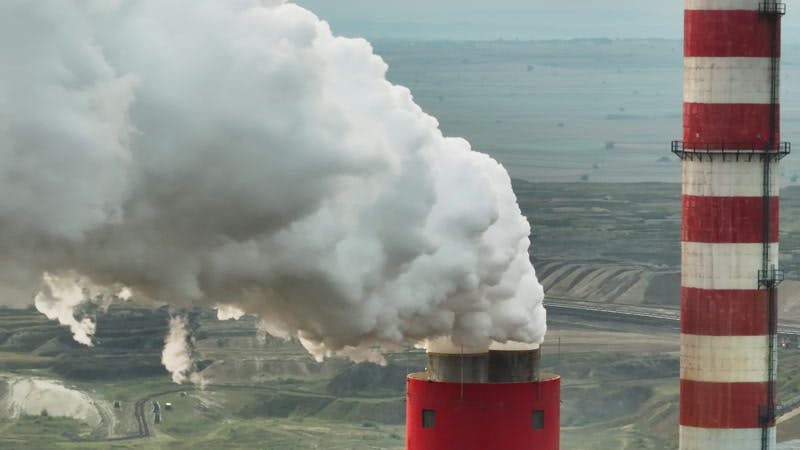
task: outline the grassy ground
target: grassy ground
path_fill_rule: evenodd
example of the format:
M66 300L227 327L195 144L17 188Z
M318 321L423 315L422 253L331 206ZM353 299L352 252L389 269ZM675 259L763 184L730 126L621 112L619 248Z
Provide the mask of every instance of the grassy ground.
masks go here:
M70 419L56 418L27 417L11 424L7 421L0 421L0 447L10 450L25 449L173 449L177 450L207 449L211 450L226 449L342 449L368 448L377 449L404 449L405 445L402 427L329 421L310 419L273 419L227 420L210 424L194 424L186 432L172 434L167 426L156 428L156 436L146 439L90 442L77 440L86 427L79 422Z
M557 259L578 262L598 261L609 263L641 264L654 267L663 266L677 268L680 263L680 185L665 183L531 183L515 179L514 186L522 211L528 216L533 229L532 242L534 259ZM800 186L783 188L781 195L781 221L780 226L781 266L787 273L787 279L800 279L800 223L792 218L800 216Z
M18 420L0 420L0 448L66 448L172 449L205 448L325 448L329 449L368 448L401 449L404 444L403 415L404 407L402 387L391 396L385 388L365 397L336 396L328 393L329 380L280 379L264 380L257 385L211 385L205 390L175 385L165 376L70 383L76 388L92 394L96 402L120 402L121 408L112 410L116 423L110 436L105 433L106 422L97 430L70 419L47 417L24 417ZM678 339L675 330L651 329L645 326L554 317L551 321L551 330L544 348L543 369L562 375L562 447L572 449L651 449L675 448L677 436L678 372ZM132 413L134 403L141 398L155 398L162 407L162 423L152 426L153 438L106 441L110 437L134 436L137 430ZM779 395L782 400L800 393L800 351L782 349L779 354ZM778 427L782 436L790 436L794 421ZM278 353L290 356L294 350L287 344ZM148 402L145 410L152 425L151 406ZM167 402L173 404L170 410L164 409Z
M16 420L0 419L0 448L11 450L58 448L59 443L81 441L89 437L92 431L90 427L82 422L68 418L58 417L24 416Z
M54 362L54 358L38 356L25 353L7 352L0 352L0 368L6 369L27 368L40 368L49 367Z
M631 184L613 183L594 184L578 183L564 183L558 184L530 183L515 179L514 186L522 211L528 216L533 228L532 242L534 259L555 259L574 262L595 261L609 263L621 263L676 267L680 265L680 186L676 184L644 183Z

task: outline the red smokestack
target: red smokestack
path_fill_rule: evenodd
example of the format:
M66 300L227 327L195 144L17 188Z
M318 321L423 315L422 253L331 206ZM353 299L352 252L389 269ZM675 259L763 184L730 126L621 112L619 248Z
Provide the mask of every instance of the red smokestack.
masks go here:
M560 379L557 375L538 373L539 349L512 350L499 348L481 352L469 351L458 353L437 353L429 348L428 367L425 372L412 374L407 378L407 450L481 450L492 449L515 450L555 450L559 449L560 419Z
M790 149L779 141L778 69L780 53L780 19L786 5L772 1L746 0L685 0L683 141L673 142L673 150L683 161L682 202L681 376L680 385L680 449L767 449L775 447L775 353L777 284L783 279L778 268L778 162Z

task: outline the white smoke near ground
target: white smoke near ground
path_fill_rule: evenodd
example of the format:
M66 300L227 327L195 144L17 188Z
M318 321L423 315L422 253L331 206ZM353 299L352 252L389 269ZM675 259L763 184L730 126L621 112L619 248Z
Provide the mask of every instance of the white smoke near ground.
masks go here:
M193 384L205 385L205 379L193 369L195 369L193 354L195 342L193 336L191 335L187 321L183 316L172 316L169 323L169 331L165 339L165 344L162 354L161 362L167 370L171 373L173 382L180 384L190 380Z
M37 310L52 320L56 320L61 324L69 327L75 341L88 346L93 346L92 338L96 328L96 313L107 310L108 306L116 299L124 300L128 292L125 287L102 287L94 285L89 279L74 273L63 273L58 276L45 272L42 277L42 288L38 290L34 297L34 304Z
M76 273L93 286L123 289L125 298L169 302L179 308L218 305L258 316L270 334L298 338L317 358L341 353L353 358L376 360L375 346L389 349L449 334L457 345L478 346L494 341L540 342L546 329L542 290L529 259L529 225L519 208L506 170L487 155L473 151L464 139L443 137L436 121L415 104L408 89L386 81L387 66L365 40L338 37L312 13L290 3L247 0L36 1L8 0L0 2L0 249L0 284L9 291L31 289L46 271L43 290L36 302L40 310L70 326L80 342L89 343L94 324L68 315L82 302L74 291L56 289L60 278ZM180 374L183 366L170 357L166 359Z
M51 320L56 320L61 324L69 327L75 341L88 346L93 346L91 336L95 333L96 323L89 317L77 318L75 313L77 308L88 301L86 294L78 283L73 283L67 278L57 278L45 272L43 279L43 288L35 295L34 300L35 308Z
M217 315L217 319L221 321L230 320L237 320L245 315L246 313L240 309L234 306L230 305L216 305Z

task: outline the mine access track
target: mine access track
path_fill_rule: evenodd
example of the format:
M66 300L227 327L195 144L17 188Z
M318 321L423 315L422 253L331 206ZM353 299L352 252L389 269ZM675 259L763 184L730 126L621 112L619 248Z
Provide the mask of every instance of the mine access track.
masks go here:
M679 329L680 321L680 311L671 309L646 307L630 305L621 305L590 302L560 297L547 297L543 302L549 313L588 316L595 318L603 318L607 320L631 321L639 323L645 322L663 326L674 329ZM800 337L800 326L785 323L778 325L778 335Z

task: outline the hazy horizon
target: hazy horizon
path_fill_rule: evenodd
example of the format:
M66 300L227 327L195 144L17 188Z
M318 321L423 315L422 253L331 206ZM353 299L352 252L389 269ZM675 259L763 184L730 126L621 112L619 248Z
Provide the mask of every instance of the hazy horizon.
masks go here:
M602 3L580 0L564 3L546 2L542 0L500 0L492 2L473 0L438 0L434 2L411 0L400 3L383 0L292 0L330 23L335 34L376 40L397 39L420 40L540 40L594 38L627 39L682 39L683 19L683 2L679 0L643 3L632 0L610 0ZM784 19L784 42L800 42L800 15L794 14L791 5Z

